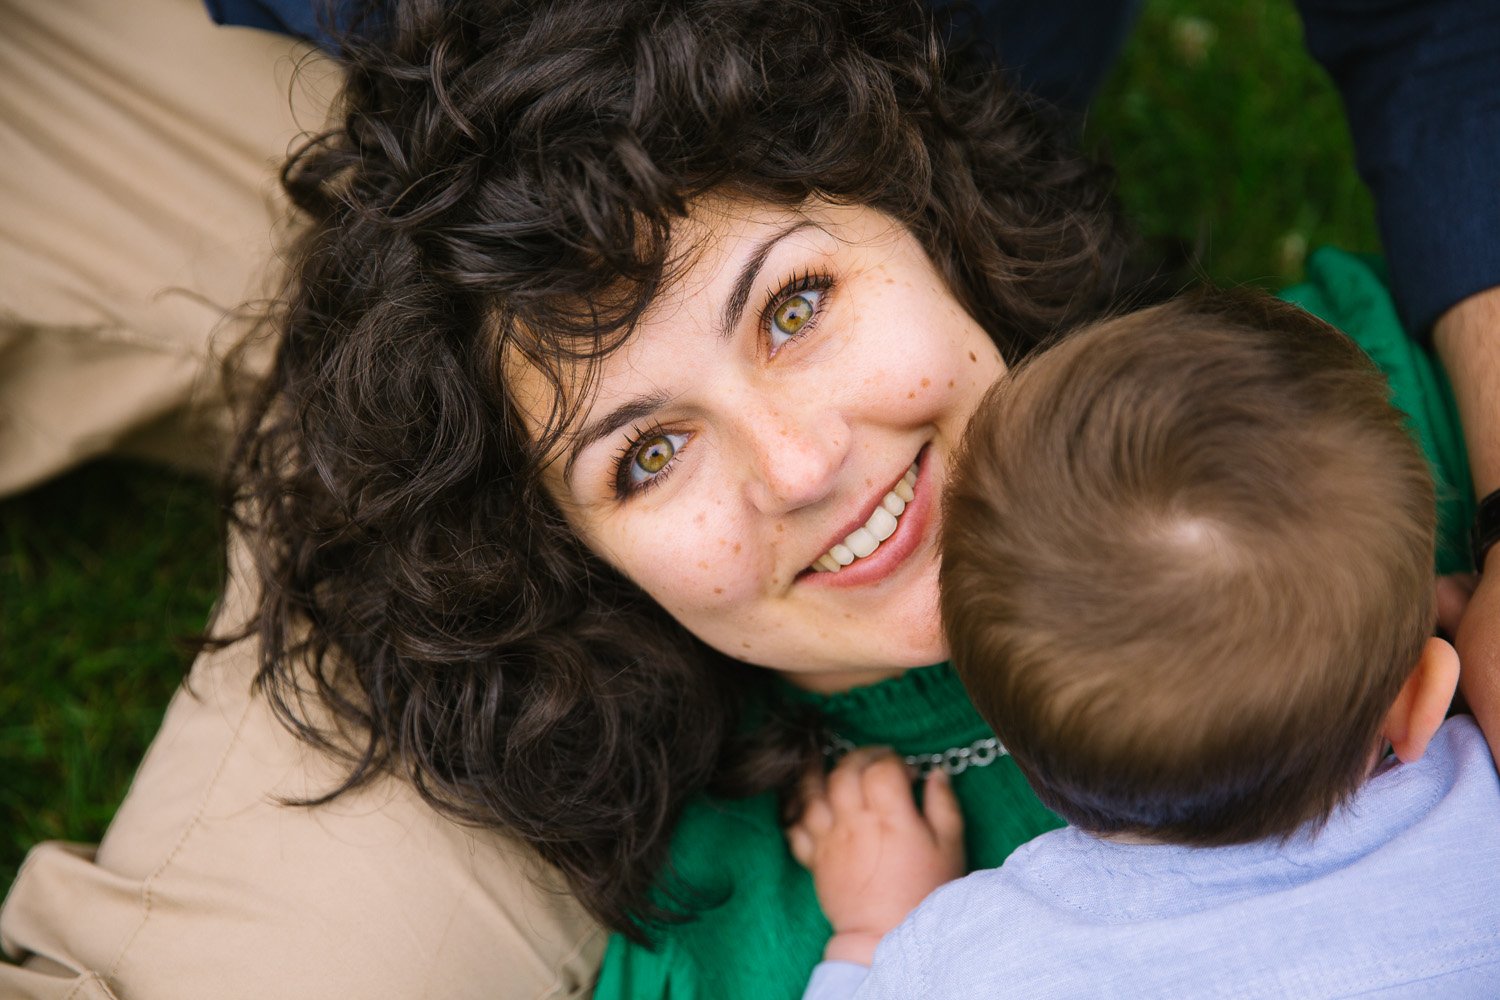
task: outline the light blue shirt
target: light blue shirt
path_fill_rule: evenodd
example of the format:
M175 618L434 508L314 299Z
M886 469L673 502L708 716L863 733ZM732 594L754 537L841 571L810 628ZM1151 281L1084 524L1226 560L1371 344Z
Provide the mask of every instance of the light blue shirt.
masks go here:
M1404 766L1391 757L1321 831L1301 833L1289 841L1216 848L1114 844L1069 828L1042 835L1016 851L1001 868L981 871L939 889L880 943L872 968L840 961L819 964L803 1000L954 998L1300 998L1500 998L1500 782L1482 736L1470 717L1460 716L1446 722L1420 761Z

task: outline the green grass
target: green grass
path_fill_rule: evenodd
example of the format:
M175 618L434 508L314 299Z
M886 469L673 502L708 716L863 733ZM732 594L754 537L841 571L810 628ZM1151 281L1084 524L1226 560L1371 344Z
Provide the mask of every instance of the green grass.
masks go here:
M0 786L0 886L8 886L27 846L43 838L98 840L190 657L179 639L201 628L216 593L220 566L211 489L196 480L120 462L93 465L21 497L0 502ZM1355 176L1337 96L1304 51L1290 0L1152 0L1089 121L1088 138L1106 144L1119 170L1121 194L1145 236L1185 240L1196 249L1202 273L1221 282L1256 282L1272 288L1298 278L1305 251L1327 241L1362 251L1376 247L1370 204Z
M121 798L138 760L191 656L183 639L201 628L217 595L221 570L216 509L207 483L143 466L112 461L94 464L19 497L0 502L0 775L0 885L8 887L27 846L45 838L97 840Z
M1350 143L1336 90L1302 46L1301 25L1289 0L1150 0L1129 42L1123 59L1094 106L1086 131L1090 141L1107 152L1119 171L1121 197L1144 237L1184 240L1193 248L1203 275L1221 283L1254 283L1274 289L1299 279L1307 251L1328 242L1361 252L1378 249L1371 199L1355 173Z

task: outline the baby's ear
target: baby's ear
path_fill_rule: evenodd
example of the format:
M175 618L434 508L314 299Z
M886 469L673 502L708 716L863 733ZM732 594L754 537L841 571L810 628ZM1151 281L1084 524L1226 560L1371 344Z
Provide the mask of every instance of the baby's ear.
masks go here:
M1382 733L1403 763L1412 763L1422 757L1430 740L1442 724L1456 690L1460 667L1457 653L1447 641L1436 637L1428 639L1414 668L1398 694L1386 717Z

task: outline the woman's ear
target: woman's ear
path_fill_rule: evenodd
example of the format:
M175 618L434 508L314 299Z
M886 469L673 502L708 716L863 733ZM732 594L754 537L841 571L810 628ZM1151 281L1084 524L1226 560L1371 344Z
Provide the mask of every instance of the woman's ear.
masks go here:
M1427 640L1416 664L1388 712L1383 729L1383 735L1403 763L1412 763L1421 758L1431 738L1442 724L1456 689L1460 669L1457 653L1447 641L1434 637Z

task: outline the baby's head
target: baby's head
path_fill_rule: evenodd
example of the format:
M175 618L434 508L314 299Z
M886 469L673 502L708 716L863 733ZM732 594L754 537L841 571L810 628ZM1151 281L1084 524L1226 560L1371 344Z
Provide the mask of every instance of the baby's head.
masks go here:
M1088 327L1034 358L995 385L973 419L946 503L941 608L955 664L976 703L1047 805L1081 828L1205 846L1288 835L1307 821L1321 821L1367 777L1388 713L1425 651L1433 622L1434 495L1429 472L1375 368L1353 343L1308 313L1259 293L1206 291Z

